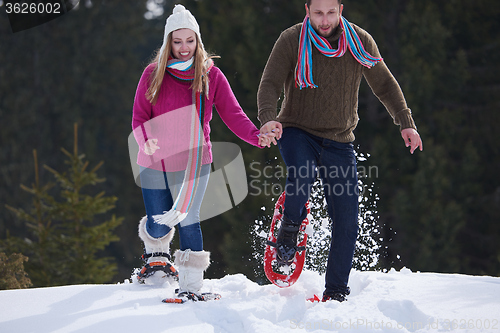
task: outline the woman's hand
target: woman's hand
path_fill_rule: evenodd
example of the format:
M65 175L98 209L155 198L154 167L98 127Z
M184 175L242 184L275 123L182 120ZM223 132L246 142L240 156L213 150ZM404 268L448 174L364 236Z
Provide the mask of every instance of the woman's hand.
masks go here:
M272 140L276 139L272 136L268 134L259 134L259 145L263 147L267 146L268 148L271 146Z
M156 150L160 148L158 145L157 147L158 139L149 139L144 145L144 152L148 155L153 155L156 151Z

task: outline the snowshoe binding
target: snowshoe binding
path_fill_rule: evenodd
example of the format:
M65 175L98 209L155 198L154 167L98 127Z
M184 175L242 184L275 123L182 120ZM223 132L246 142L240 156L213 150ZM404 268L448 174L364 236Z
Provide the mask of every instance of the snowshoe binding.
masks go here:
M348 286L345 292L336 292L330 293L326 291L323 294L322 298L320 298L315 294L312 298L308 298L307 300L314 303L315 302L323 302L332 301L342 302L347 301L347 297L350 293L350 289Z
M336 301L341 302L347 301L347 295L349 295L349 292L345 293L337 292L338 293L333 293L329 294L325 293L323 295L322 302L326 302L332 300Z
M292 264L295 258L296 253L305 250L305 246L297 246L297 241L298 233L300 229L300 225L294 225L287 219L283 215L281 222L281 226L279 229L277 238L276 243L269 241L268 240L267 244L276 248L276 255L277 262L279 266L290 265Z
M208 292L199 294L191 292L180 292L180 294L178 289L176 289L176 297L163 299L162 302L167 303L172 303L181 304L190 301L196 302L201 301L219 300L222 296L220 294L212 293Z
M172 278L177 281L178 277L178 273L176 269L172 265L169 261L171 260L170 254L166 253L154 253L148 254L144 253L141 258L147 263L143 267L137 274L137 278L140 284L145 284L147 279L157 275L163 278ZM162 257L167 259L166 261L162 260L147 262L150 257Z
M280 196L276 204L270 229L268 235L264 257L264 269L266 276L272 283L281 288L288 287L294 284L298 279L302 271L305 260L307 237L306 228L309 223L308 217L305 218L300 225L295 225L283 216L285 193L283 192ZM278 221L280 222L279 231L277 236L275 236L275 228ZM308 201L306 204L307 215L311 214ZM302 240L298 241L300 233L302 236Z

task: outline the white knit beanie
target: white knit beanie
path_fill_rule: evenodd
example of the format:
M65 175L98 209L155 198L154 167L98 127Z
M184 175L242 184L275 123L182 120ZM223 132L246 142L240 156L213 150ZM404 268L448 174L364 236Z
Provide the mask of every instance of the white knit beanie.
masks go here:
M167 18L166 22L163 42L162 46L160 50L160 56L163 56L163 53L166 46L168 35L172 32L176 30L186 28L191 30L197 34L200 43L202 48L204 49L201 37L200 29L198 24L195 18L190 11L186 9L183 5L177 4L174 8L172 14Z

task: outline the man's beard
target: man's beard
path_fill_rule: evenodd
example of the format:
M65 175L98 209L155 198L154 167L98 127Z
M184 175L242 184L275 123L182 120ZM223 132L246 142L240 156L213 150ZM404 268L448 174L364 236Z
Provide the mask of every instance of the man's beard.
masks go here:
M336 30L336 28L332 28L329 33L325 35L326 34L322 33L318 25L317 27L313 26L312 26L316 33L322 37L327 38L331 37L335 32Z

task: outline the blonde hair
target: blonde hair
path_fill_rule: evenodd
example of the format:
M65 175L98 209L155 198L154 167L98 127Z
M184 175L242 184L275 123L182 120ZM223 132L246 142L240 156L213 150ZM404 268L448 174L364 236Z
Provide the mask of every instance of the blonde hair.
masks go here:
M170 33L167 38L166 44L164 50L164 55L160 54L160 49L157 50L153 59L150 64L156 63L155 67L150 76L148 89L146 93L146 97L153 105L157 102L159 90L160 90L167 67L167 62L172 50L172 33ZM213 58L220 58L217 56L209 56L205 50L197 34L195 34L197 42L193 65L195 70L194 79L190 89L201 93L203 90L208 97L209 83L208 75L206 75L207 69Z

